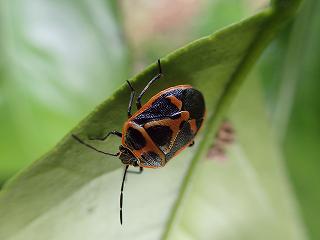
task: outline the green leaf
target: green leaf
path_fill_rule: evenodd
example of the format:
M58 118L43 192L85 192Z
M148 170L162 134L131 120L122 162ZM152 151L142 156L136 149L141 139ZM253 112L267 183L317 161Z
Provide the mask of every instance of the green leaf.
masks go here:
M146 170L143 176L130 175L126 185L124 199L124 226L120 227L119 218L118 200L122 173L121 164L118 159L101 155L81 145L68 135L51 151L13 179L5 186L0 195L0 239L101 239L105 238L112 239L118 238L127 239L156 239L169 237L177 217L181 201L185 198L199 164L199 160L203 158L212 141L216 129L243 81L244 77L266 45L290 15L270 9L266 10L246 20L222 30L210 36L197 40L165 57L161 58L165 77L155 84L150 90L144 100L162 89L179 84L191 84L203 92L207 107L207 117L202 133L198 138L194 148L185 150L164 168L159 170ZM126 118L126 112L130 90L124 85L94 111L71 132L86 140L90 136L98 136L110 130L120 130ZM156 72L156 65L154 64L132 79L132 83L137 92L141 90ZM96 147L115 153L119 144L119 139L110 139L104 143L92 142ZM291 11L290 7L286 10Z

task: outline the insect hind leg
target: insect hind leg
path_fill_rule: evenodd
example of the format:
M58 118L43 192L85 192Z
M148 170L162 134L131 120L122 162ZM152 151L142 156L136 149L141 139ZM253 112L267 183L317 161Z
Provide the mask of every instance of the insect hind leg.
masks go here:
M122 133L118 131L111 131L109 132L103 136L101 137L89 137L90 140L94 140L105 141L110 135L114 135L120 137L120 138L122 137Z
M145 88L142 91L139 95L136 102L136 106L138 110L140 109L142 105L141 104L141 99L142 97L149 88L153 82L154 83L157 80L161 78L163 75L161 65L160 59L158 59L158 71L159 71L157 75L149 81Z
M131 91L130 97L129 101L127 115L128 113L128 117L129 119L132 115L131 112L133 100L135 95L135 91L134 89L128 80L127 79L127 83Z

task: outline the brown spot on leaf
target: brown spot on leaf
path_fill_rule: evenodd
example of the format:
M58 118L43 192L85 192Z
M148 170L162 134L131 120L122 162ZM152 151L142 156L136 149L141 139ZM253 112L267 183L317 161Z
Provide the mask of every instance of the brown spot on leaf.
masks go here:
M210 159L213 159L222 161L227 159L226 154L226 148L231 144L234 142L234 130L230 122L229 122L225 120L221 125L216 135L216 137L214 143L207 153L207 157Z

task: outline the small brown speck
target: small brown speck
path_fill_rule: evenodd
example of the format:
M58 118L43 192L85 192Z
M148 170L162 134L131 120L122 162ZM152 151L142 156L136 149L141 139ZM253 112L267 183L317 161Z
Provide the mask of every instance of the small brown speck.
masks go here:
M230 122L229 122L225 120L221 125L216 135L216 137L214 143L207 153L207 157L210 159L218 160L219 161L223 161L227 160L226 152L225 151L228 146L234 142L234 130Z

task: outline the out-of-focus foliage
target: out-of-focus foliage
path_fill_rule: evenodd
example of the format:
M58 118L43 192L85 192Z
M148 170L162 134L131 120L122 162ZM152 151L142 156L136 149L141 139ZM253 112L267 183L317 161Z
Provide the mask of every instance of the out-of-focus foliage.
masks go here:
M306 224L310 239L320 239L319 217L320 209L320 191L318 191L320 182L320 123L320 99L319 95L320 87L320 46L319 42L320 36L320 2L316 0L306 0L303 5L300 13L295 20L286 30L282 35L269 49L260 66L261 72L261 76L264 80L270 115L273 120L274 131L278 138L278 142L283 149L286 162L298 202L301 207L301 213Z
M157 1L150 1L146 5L144 0L138 0L134 1L128 0L122 0L123 11L126 34L132 49L136 64L139 68L147 62L152 61L159 56L170 52L176 48L185 44L195 39L209 34L223 27L236 22L244 18L252 15L268 5L268 0L230 0L226 1L222 0L181 0L173 1L169 0Z
M43 0L23 1L19 0L13 1L6 0L0 2L0 146L0 183L48 150L74 125L97 104L113 92L128 76L128 68L127 51L122 38L121 26L117 22L115 14L110 6L112 2L99 0L95 1L55 1Z

